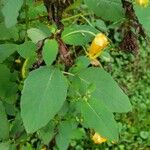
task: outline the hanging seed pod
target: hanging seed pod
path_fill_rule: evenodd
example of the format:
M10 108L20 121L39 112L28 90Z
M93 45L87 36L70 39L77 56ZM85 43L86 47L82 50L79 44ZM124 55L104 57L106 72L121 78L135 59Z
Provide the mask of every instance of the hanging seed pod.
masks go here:
M132 54L137 54L139 49L137 36L130 30L127 30L129 31L125 31L127 32L125 33L123 38L122 41L119 46L121 50L123 50L127 52L134 53Z
M63 12L69 5L73 3L73 0L44 0L44 3L48 13L48 17L49 21L54 22L55 22L55 23L59 29L60 28L61 28L62 25L60 21L61 21Z
M137 16L136 15L133 4L131 1L125 0L121 0L122 2L123 7L125 12L125 15L129 23L129 26L133 28L134 28L137 33L137 36L140 37L144 38L147 43L148 43L148 38L146 33L142 25L141 23L140 25L140 23ZM139 2L143 1L147 1L145 0L138 0Z

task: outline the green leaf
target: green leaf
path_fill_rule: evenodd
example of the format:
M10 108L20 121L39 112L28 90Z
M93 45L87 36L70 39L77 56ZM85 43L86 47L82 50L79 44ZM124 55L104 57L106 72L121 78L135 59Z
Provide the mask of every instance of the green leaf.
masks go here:
M56 143L59 149L60 150L67 150L68 147L72 137L72 135L74 132L77 126L77 125L74 121L70 120L68 121L66 121L62 122L58 128L59 128L58 135L56 137Z
M10 104L5 102L3 104L5 108L7 114L11 116L15 116L17 110L14 104Z
M0 63L1 63L8 57L17 50L17 45L13 44L1 44L0 47Z
M115 122L113 114L110 112L103 102L95 99L91 99L86 101L85 101L81 103L81 111L83 116L84 122L89 126L87 127L94 129L96 133L97 132L104 137L110 139L108 140L118 141L118 130L117 123Z
M76 128L75 131L74 129L71 135L72 139L80 140L86 137L86 133L84 129L85 128L78 128L80 127Z
M150 27L149 29L150 25L150 20L149 22L150 18L150 5L149 5L146 7L142 7L138 5L134 5L135 12L139 20L139 21L148 33L149 37L150 35Z
M140 137L145 140L149 138L148 137L150 136L150 133L146 131L141 131L140 133Z
M34 150L32 146L33 145L29 143L25 143L27 144L21 146L20 150Z
M79 72L81 69L87 68L90 64L90 60L85 56L81 56L77 57L77 59L75 60L75 64L74 65L69 71L73 73Z
M90 64L90 60L85 56L79 56L75 61L76 66L80 69L82 69L88 67Z
M66 44L75 45L84 45L91 41L94 38L95 34L99 32L98 30L97 30L93 27L86 25L75 25L77 26L73 26L67 27L65 28L62 34L62 38Z
M0 150L10 150L10 143L8 142L4 142L6 143L0 143Z
M11 74L10 71L5 65L1 64L0 65L0 96L1 98L6 100L6 98L12 98L12 96L14 96L17 92L18 88L17 90L17 84L14 82L12 82L10 81L13 76L12 72Z
M20 111L16 116L14 120L11 124L11 127L10 136L13 140L14 139L19 135L21 136L17 138L19 139L17 140L21 140L23 137L25 140L26 136L27 138L26 133L23 126L22 120L20 115Z
M36 52L36 46L33 42L29 41L26 42L18 46L18 52L22 57L26 59L36 55L35 50Z
M67 101L65 101L63 105L59 111L58 114L59 117L64 117L67 113L69 110L69 105ZM68 96L68 95L67 94L67 96Z
M105 23L105 22L100 19L96 19L94 23L93 21L93 25L101 31L106 32L108 32L108 29Z
M106 106L107 106L110 111L115 112L127 112L131 110L131 105L127 96L117 84L111 76L101 68L92 68L93 67L83 70L79 73L79 77L81 80L82 84L85 84L81 86L86 88L85 89L92 83L93 84L95 84L96 88L94 92L91 93L91 96L94 98L100 100L98 101L103 101Z
M40 139L43 139L41 140L45 143L44 144L48 145L49 143L52 139L54 135L54 130L55 126L54 122L50 121L46 126L38 131L38 135Z
M45 30L40 29L36 28L32 28L27 31L29 39L30 38L34 43L38 43L37 42L46 38L50 36L50 33L49 32L45 32Z
M2 12L4 16L5 20L5 24L7 28L9 28L13 26L17 23L17 18L19 14L19 10L20 10L23 4L23 0L7 0L7 4L6 2L3 8L2 7Z
M43 127L53 118L60 109L62 106L66 98L68 84L67 86L66 78L63 75L58 69L46 67L42 67L32 72L31 72L25 81L24 86L22 93L21 100L21 114L23 121L25 127L28 133L34 132ZM43 117L38 117L41 116Z
M108 63L113 61L111 56L110 55L107 51L103 51L101 55L100 56L101 60L106 61L104 62L108 62Z
M9 149L10 150L16 150L16 145L14 144L10 144Z
M84 0L85 4L98 16L105 20L114 21L112 22L117 21L124 18L125 16L124 17L124 12L122 6L121 0Z
M2 102L0 100L0 139L2 140L10 138L9 137L9 122L8 122L6 114L5 109Z
M42 51L43 55L43 58L45 62L47 65L51 65L53 62L53 60L54 62L58 53L58 44L56 40L46 40L43 47L43 53Z
M6 29L4 22L3 22L1 23L0 24L0 39L3 40L13 39L16 40L19 38L18 31L19 30L15 27L12 27L8 29L7 27Z
M12 104L16 102L18 87L18 85L14 82L9 82L11 81L7 82L4 82L6 83L2 82L0 83L4 83L0 86L2 87L4 92L4 96L3 99L9 103Z
M0 65L0 71L1 69L0 74L1 83L2 81L6 82L4 81L8 82L10 80L11 74L9 70L6 66L7 65L1 64Z
M35 5L34 1L32 1L27 5L29 6L28 15L30 19L40 17L38 16L42 16L46 15L47 11L45 5L44 7L44 3L38 3L38 5Z

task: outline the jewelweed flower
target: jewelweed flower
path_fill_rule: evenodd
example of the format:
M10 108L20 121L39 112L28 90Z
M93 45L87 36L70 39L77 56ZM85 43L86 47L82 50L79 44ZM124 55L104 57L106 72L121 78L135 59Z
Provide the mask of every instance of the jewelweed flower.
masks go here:
M108 140L106 138L102 137L97 133L95 133L92 138L92 140L93 140L95 144L100 144L106 142Z
M90 59L94 59L100 55L104 49L108 46L109 42L107 36L104 34L101 33L97 34L92 42L92 43L88 51L88 55Z
M149 4L149 0L136 0L136 3L141 6L145 7Z

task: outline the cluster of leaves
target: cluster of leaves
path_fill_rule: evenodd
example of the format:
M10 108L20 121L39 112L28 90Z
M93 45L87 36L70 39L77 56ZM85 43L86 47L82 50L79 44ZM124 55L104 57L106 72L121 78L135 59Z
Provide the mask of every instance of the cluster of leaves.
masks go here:
M96 33L103 32L108 35L115 28L119 27L125 19L125 15L122 6L121 0L106 1L100 0L84 0L84 3L80 0L75 1L64 13L64 17L62 21L65 27L61 38L68 47L74 58L74 64L69 68L62 63L59 53L59 44L55 38L57 31L55 24L49 25L47 21L47 11L42 1L35 2L32 0L1 0L0 4L0 90L0 149L8 150L19 149L40 149L45 145L50 148L54 147L63 150L67 149L71 139L83 139L88 129L93 130L105 137L110 141L118 141L119 129L118 125L114 118L114 113L119 113L131 111L131 106L128 98L110 75L102 68L95 68L90 65L90 61L85 55L85 51ZM149 33L145 14L145 10L134 6L139 19ZM102 19L94 19L94 14ZM69 16L68 10L74 16Z
M150 145L150 124L149 119L150 103L149 99L150 95L149 83L150 79L149 72L150 72L149 65L149 59L150 53L149 49L145 48L145 49L141 48L141 52L140 55L136 56L136 59L133 55L122 53L124 52L112 51L109 56L110 57L106 56L109 61L102 62L106 65L105 69L109 70L114 78L118 81L119 85L126 91L132 104L132 112L125 114L115 114L115 119L118 121L120 129L122 130L120 134L119 142L116 144L108 143L106 144L96 145L87 137L82 141L72 141L71 144L72 147L75 147L75 149L83 149L81 150L88 149L86 150L95 149L97 150L102 149L107 150L111 149L118 150L145 149L149 149Z

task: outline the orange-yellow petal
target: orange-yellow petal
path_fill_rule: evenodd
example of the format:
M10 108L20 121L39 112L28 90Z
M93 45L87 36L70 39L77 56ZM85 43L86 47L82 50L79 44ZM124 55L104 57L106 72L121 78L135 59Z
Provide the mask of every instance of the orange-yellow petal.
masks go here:
M107 36L101 33L99 33L99 35L98 33L92 42L91 46L90 46L88 54L91 59L94 58L94 59L100 55L104 48L106 48L109 43Z
M95 144L100 144L106 142L108 140L106 138L102 137L97 133L95 133L92 138L92 140L93 140Z
M149 0L136 0L136 3L141 6L145 7L149 4Z

